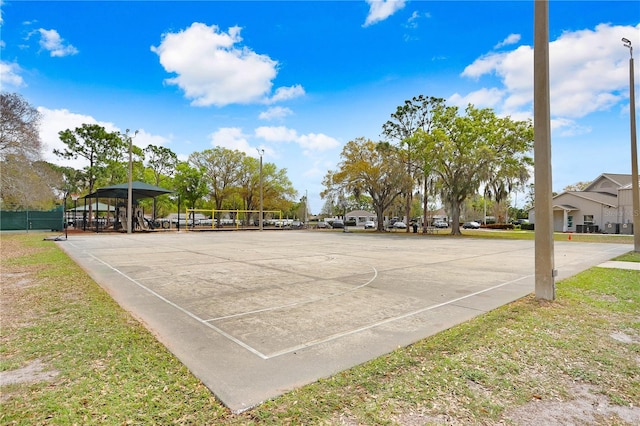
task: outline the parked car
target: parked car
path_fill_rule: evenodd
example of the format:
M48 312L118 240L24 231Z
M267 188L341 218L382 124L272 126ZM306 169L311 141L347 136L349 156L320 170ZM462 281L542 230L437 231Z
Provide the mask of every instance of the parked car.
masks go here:
M437 221L432 225L436 228L448 228L449 226L450 225L446 222L442 221Z
M318 221L315 227L318 229L324 229L329 228L329 224L327 222L323 221Z
M344 228L344 223L342 220L336 219L331 223L331 227L335 229L336 228Z
M376 229L377 227L375 222L373 221L366 221L364 225L364 229Z
M393 223L393 227L397 229L406 229L407 227L407 226L404 222L400 221L397 221Z
M478 229L480 228L480 224L477 222L474 221L464 222L463 227L465 229Z
M528 224L529 222L529 220L525 219L517 219L512 222L513 225L519 225Z

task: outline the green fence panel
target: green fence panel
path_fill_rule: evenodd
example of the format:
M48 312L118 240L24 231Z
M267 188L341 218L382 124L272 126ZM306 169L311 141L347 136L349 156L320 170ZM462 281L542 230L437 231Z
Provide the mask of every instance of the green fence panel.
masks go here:
M47 230L60 231L64 229L63 212L62 206L53 210L47 211L37 211L33 210L23 211L0 211L0 230Z

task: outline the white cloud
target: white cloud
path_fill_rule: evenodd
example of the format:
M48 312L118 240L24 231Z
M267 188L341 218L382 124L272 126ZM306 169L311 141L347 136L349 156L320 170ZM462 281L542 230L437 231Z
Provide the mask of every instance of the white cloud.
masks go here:
M365 27L369 26L386 19L405 6L405 0L366 0L370 7L369 13L363 25Z
M331 137L321 133L318 134L314 133L308 133L310 134L301 135L296 142L301 146L307 151L323 151L334 148L341 144L335 139Z
M297 144L302 150L302 154L308 156L315 155L319 152L331 149L341 145L338 141L326 135L312 133L301 135L295 130L282 126L262 126L256 128L253 134L246 134L240 127L230 127L220 128L210 135L211 145L244 152L247 156L258 158L258 149L264 149L264 155L270 158L278 158L291 155L292 148L287 147L285 152L280 147L284 144Z
M464 96L462 96L456 93L447 100L447 103L464 109L469 103L477 107L486 107L493 108L501 102L505 92L497 88L484 88L468 94Z
M89 164L85 160L81 158L73 160L62 159L52 153L54 149L63 150L67 147L59 140L59 132L69 129L72 130L85 124L99 124L110 132L121 131L113 123L105 122L101 122L90 116L75 113L71 112L66 109L57 109L53 110L43 107L37 107L42 117L40 124L40 138L43 144L44 160L55 164L81 169Z
M283 126L262 126L255 129L255 133L256 137L263 139L268 142L293 142L297 140L298 136L296 131Z
M327 171L335 167L335 163L333 163L324 159L316 159L310 167L307 168L303 174L303 176L311 178L321 178L325 176Z
M92 116L70 112L68 109L50 109L43 107L36 108L40 113L42 117L39 132L40 138L43 143L43 153L44 160L56 164L81 169L89 165L86 160L82 158L67 160L54 155L52 150L57 149L62 151L67 147L60 141L59 132L69 129L73 130L85 124L97 124L103 127L109 132L121 132L121 129L111 122L102 122L97 120ZM143 129L139 129L137 134L134 135L134 129L129 132L134 145L139 147L144 148L151 144L158 146L165 146L171 142L170 138L149 133Z
M609 24L600 24L594 28L564 33L549 44L550 66L550 91L552 115L557 116L578 118L599 110L606 110L623 99L625 89L628 85L628 55L617 41L627 34L638 33L640 26L613 26ZM504 113L514 114L531 109L533 90L533 49L529 46L521 46L510 52L490 53L481 57L465 68L461 75L478 79L484 76L493 75L499 79L501 86L485 89L488 93L492 91L505 92L502 108Z
M19 74L21 70L17 63L12 63L4 61L0 61L0 86L6 86L4 85L19 87L26 85L23 79Z
M321 133L311 133L302 135L298 135L297 131L283 126L263 126L255 129L255 133L256 137L263 139L268 142L293 142L297 144L303 149L305 154L309 154L312 152L318 152L328 150L341 145L336 139Z
M521 34L510 34L509 36L499 43L494 46L494 49L496 49L509 45L515 44L519 42L521 38Z
M260 113L258 118L262 120L278 120L282 119L287 116L293 114L293 112L291 109L284 107L272 107Z
M230 27L227 32L222 31L215 25L209 26L195 21L189 28L176 33L165 33L159 46L152 46L151 50L158 55L161 64L168 73L176 73L176 77L165 79L166 84L177 85L196 106L223 106L236 103L243 104L262 102L270 102L269 97L277 72L278 62L263 54L259 54L245 46L241 46L240 27ZM305 92L300 85L289 88L278 88L271 102L287 99Z
M414 11L411 16L407 19L406 23L403 25L406 31L402 38L406 41L410 41L419 40L419 36L418 38L415 31L419 26L419 20L423 18L429 18L432 16L428 13L419 13L418 11Z
M48 30L41 28L35 31L35 32L39 33L40 37L39 43L41 48L50 52L50 57L61 57L78 54L78 49L70 44L66 44L64 40L55 29Z
M161 146L165 146L169 145L172 141L168 138L160 135L154 135L145 131L144 129L139 129L137 134L132 140L134 145L139 146L137 147L145 148L149 145ZM133 132L130 132L130 135L133 135Z
M565 137L569 137L576 136L583 134L587 134L591 132L591 127L585 126L580 125L573 120L568 119L564 118L558 118L551 120L551 129L555 132L557 132L559 136Z
M235 127L231 127L229 128L221 128L210 135L212 147L219 146L233 150L237 150L249 154L255 151L255 147L253 147L248 143L247 135L243 134L242 129Z
M276 90L274 94L267 102L269 103L273 103L286 100L295 98L301 96L305 94L304 88L300 85L296 85L289 87L280 87Z

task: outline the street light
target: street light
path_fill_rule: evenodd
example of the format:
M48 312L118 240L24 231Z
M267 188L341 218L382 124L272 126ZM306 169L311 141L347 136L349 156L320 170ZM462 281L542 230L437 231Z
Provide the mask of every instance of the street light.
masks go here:
M259 230L262 231L263 229L263 161L264 149L260 149L256 148L258 152L260 158L259 173L259 211L260 209L259 218Z
M635 105L634 73L633 50L630 39L622 38L623 45L629 49L630 53L629 65L630 97L630 124L631 154L632 186L632 197L633 209L632 213L634 242L634 252L640 252L640 191L638 179L637 144L636 136Z

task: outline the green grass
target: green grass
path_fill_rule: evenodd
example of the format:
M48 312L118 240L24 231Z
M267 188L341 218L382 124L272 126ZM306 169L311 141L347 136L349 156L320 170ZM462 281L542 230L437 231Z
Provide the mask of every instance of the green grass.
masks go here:
M554 241L567 241L584 242L607 243L612 243L631 244L633 241L633 235L600 234L564 233L556 232L554 235ZM471 236L479 238L510 239L514 239L535 240L535 231L511 230L462 230L463 236Z
M530 296L392 353L290 392L238 416L231 413L162 345L51 242L42 241L43 234L0 235L2 246L2 330L0 371L14 370L38 359L60 373L51 381L2 386L1 424L263 424L267 425L296 424L422 424L444 419L457 424L483 424L508 423L508 409L535 401L555 401L568 398L575 383L586 384L613 403L626 407L640 403L640 317L640 271L594 268L557 284L557 301L542 304ZM636 343L622 343L610 337L616 331L633 337ZM614 417L601 424L624 424ZM637 253L622 258L638 262Z
M629 252L629 253L619 256L612 260L621 261L636 262L640 262L640 253L636 252Z
M437 230L434 234L408 233L404 230L391 230L387 235L397 235L417 237L446 237L463 238L467 237L489 239L504 239L535 240L535 232L526 230L491 230L481 229L477 230L467 229L461 229L462 236L451 236L451 228ZM633 235L605 234L588 234L566 233L556 232L554 235L554 241L565 241L603 243L633 244ZM351 228L349 232L370 234L375 235L375 231Z

